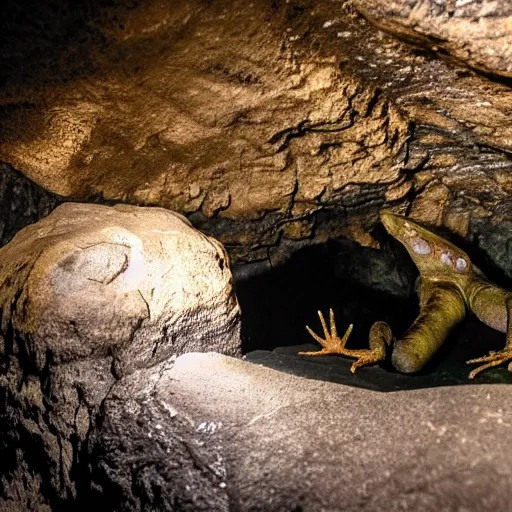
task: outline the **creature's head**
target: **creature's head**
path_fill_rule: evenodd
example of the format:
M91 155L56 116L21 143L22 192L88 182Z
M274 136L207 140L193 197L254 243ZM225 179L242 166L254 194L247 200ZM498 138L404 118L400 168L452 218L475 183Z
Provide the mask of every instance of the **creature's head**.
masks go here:
M387 231L395 238L404 245L423 277L427 278L438 279L448 278L457 282L462 285L470 279L473 271L471 262L466 253L451 243L407 218L383 209L380 213L381 220Z

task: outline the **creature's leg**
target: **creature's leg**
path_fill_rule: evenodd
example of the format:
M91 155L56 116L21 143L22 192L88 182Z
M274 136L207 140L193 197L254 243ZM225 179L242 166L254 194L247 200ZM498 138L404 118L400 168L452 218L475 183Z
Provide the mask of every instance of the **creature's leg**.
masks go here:
M333 310L330 308L330 330L327 326L325 319L320 311L318 313L323 329L324 339L315 333L306 325L306 328L312 337L323 347L321 350L313 352L299 352L299 355L315 356L329 354L340 354L358 359L352 364L351 371L353 374L359 367L376 363L386 359L387 346L392 342L393 337L389 326L383 322L376 322L372 327L370 331L370 349L362 349L358 350L346 349L345 345L353 328L352 323L348 328L344 335L341 339L338 337Z
M411 373L420 371L439 349L451 331L465 317L465 303L464 299L456 287L448 283L433 282L423 279L421 284L420 297L420 311L418 316L403 336L394 343L391 359L394 368L403 373Z
M508 371L512 372L512 300L508 300L506 303L507 313L507 325L506 344L503 350L499 351L492 351L486 356L467 361L467 364L480 363L484 363L471 371L469 375L469 379L473 379L477 374L489 368L500 365L509 361L508 367Z

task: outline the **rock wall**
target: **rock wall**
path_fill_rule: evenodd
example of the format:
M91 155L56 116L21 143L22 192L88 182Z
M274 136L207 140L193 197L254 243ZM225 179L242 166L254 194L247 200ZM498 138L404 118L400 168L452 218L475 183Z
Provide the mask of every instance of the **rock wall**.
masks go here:
M483 235L510 212L511 129L512 97L507 80L510 64L510 15L506 2L353 2L296 0L289 2L182 2L171 6L148 1L102 6L91 0L79 9L51 2L35 8L32 1L12 8L2 23L10 44L0 55L6 81L0 92L0 158L47 189L70 199L101 197L105 200L164 206L186 214L198 227L222 240L235 262L267 261L273 266L301 247L344 235L368 246L377 246L371 235L380 208L388 205L470 242ZM393 35L413 41L414 45L396 39ZM473 71L472 67L485 70L486 76ZM52 19L53 32L44 29ZM373 23L392 34L381 32Z

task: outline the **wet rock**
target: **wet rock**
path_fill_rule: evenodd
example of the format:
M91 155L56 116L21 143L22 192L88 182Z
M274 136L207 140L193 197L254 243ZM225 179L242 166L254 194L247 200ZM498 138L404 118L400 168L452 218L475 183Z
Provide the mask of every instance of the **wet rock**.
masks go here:
M43 220L20 231L11 242L0 250L0 300L2 311L0 357L1 423L0 458L7 462L2 467L1 499L14 502L24 495L18 488L39 489L42 504L64 504L75 498L83 443L92 427L97 409L115 381L139 368L147 368L189 350L214 350L233 355L240 354L239 308L231 286L231 274L225 251L219 243L197 231L182 216L160 208L142 208L119 205L114 207L73 203L65 203ZM18 505L29 510L33 505L26 501Z

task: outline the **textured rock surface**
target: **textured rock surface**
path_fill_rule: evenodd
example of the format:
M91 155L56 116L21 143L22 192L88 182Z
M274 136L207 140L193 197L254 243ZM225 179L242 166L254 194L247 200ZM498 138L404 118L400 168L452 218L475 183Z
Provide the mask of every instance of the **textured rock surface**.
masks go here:
M508 0L486 0L482 1L470 0L445 1L429 0L400 0L396 1L372 0L355 0L356 8L380 27L394 34L428 46L435 51L450 54L468 65L487 72L512 78L512 6Z
M382 393L349 386L304 379L216 354L188 354L178 358L174 367L154 375L150 386L145 387L134 373L124 389L116 388L118 399L134 401L156 411L168 409L163 423L142 422L140 426L162 446L171 443L177 428L184 423L191 425L187 438L192 445L201 437L199 468L218 468L213 461L221 461L225 472L230 510L320 511L325 510L507 510L512 476L510 465L511 447L508 441L512 417L507 409L509 386L475 385ZM111 467L120 467L126 459L122 449L108 444ZM135 494L130 479L119 484L127 494L118 503ZM160 489L162 480L148 473L147 488ZM117 473L104 470L100 473L114 481ZM105 442L100 436L95 448L100 451ZM212 487L219 482L211 476Z
M5 462L1 468L0 507L13 502L22 510L38 508L30 500L29 491L39 496L43 503L64 504L75 497L77 476L80 472L82 445L88 435L97 409L114 382L138 368L146 368L187 350L214 350L234 355L240 352L239 308L231 287L231 274L225 252L219 243L197 231L181 216L160 208L115 207L67 203L57 208L51 215L19 232L11 242L0 250L0 303L2 311L0 338L0 424L0 459Z
M493 279L512 278L512 126L512 96L508 80L510 60L509 12L506 2L367 2L336 0L146 2L104 4L91 0L77 4L29 1L9 3L0 20L0 30L7 44L0 46L0 158L52 192L45 195L3 165L0 186L4 241L26 222L50 211L62 195L68 198L168 206L189 216L193 223L222 240L237 262L256 262L240 270L241 277L268 270L298 249L343 236L369 247L358 253L350 239L321 246L320 257L285 277L295 282L294 294L278 278L279 295L256 280L246 294L258 308L252 319L265 343L291 342L315 309L331 306L333 296L345 301L343 320L352 321L355 310L367 323L381 317L356 303L334 277L353 277L376 288L407 296L413 281L409 260L398 257L386 265L374 241L393 244L373 230L380 207L392 205L456 240ZM508 510L510 489L510 415L506 407L508 386L483 385L410 391L414 377L399 380L408 391L384 394L331 383L309 381L220 356L191 355L179 358L175 368L165 359L186 349L238 350L238 308L230 294L228 269L221 249L203 236L197 256L217 256L210 267L223 284L214 301L225 313L222 330L212 319L209 302L190 312L197 290L211 286L192 271L190 287L160 271L160 256L175 260L172 247L160 247L156 241L176 239L154 217L145 231L141 211L122 229L95 231L95 221L82 222L81 209L118 216L133 210L65 205L56 211L63 221L51 229L52 215L31 231L42 238L17 249L4 248L0 284L2 314L0 334L0 510L70 510L76 497L85 508L140 510L314 510L451 509ZM142 237L154 288L135 287ZM364 372L364 386L373 388L386 377L378 367ZM355 9L389 31L414 40L414 47L379 31ZM170 318L161 314L171 294L181 311ZM315 376L329 379L335 367L327 361ZM68 246L57 241L60 230L72 230ZM489 73L490 79L467 68L464 63ZM459 63L435 56L449 52ZM381 310L394 308L379 296ZM442 382L458 382L451 372ZM192 229L172 215L185 232ZM23 231L12 244L26 241ZM278 316L282 331L272 329Z
M116 390L105 402L102 411L101 427L90 440L89 466L91 471L92 493L86 493L81 504L84 510L94 509L136 511L150 510L163 511L216 511L221 512L230 510L226 484L226 474L222 445L210 442L208 432L201 431L185 411L178 412L172 405L172 396L154 396L152 387L144 383L164 371L160 369L135 376L137 387L132 385L128 389L136 392L133 399L125 393L116 397Z
M171 8L155 2L109 13L124 18L121 26L108 27L106 63L92 46L90 58L109 75L80 76L71 84L55 84L49 92L31 90L32 105L12 104L3 123L4 136L0 156L49 189L66 196L83 197L84 193L102 193L105 198L159 204L186 212L201 211L207 218L221 212L226 218L253 219L275 210L285 213L298 203L311 202L323 195L325 203L354 195L352 188L344 191L345 185L370 182L382 191L403 181L398 171L404 156L404 145L409 132L408 123L384 98L339 71L336 59L311 56L298 60L284 22L265 23L280 13L270 6L245 2L234 7L220 3L209 6L198 1ZM19 85L14 74L5 94L23 94L26 85ZM116 66L111 59L120 51L130 68ZM108 11L97 22L109 23Z
M512 131L512 98L509 86L479 75L380 32L357 12L350 2L295 0L288 2L196 2L171 6L152 1L99 8L93 1L77 11L49 1L45 6L12 7L3 22L10 41L0 55L6 81L0 92L0 157L49 189L75 199L96 196L141 204L158 204L188 214L195 225L223 241L235 262L266 261L273 265L298 248L344 235L364 245L376 245L370 234L377 220L376 211L386 204L398 204L419 220L442 227L463 238L486 236L485 222L510 213ZM476 3L465 2L454 11L468 13L480 28L507 21L504 2L483 3L475 16ZM451 8L439 6L430 10L443 22ZM57 29L53 37L38 29L49 19ZM509 53L508 37L500 40L500 63ZM502 9L503 17L491 17L485 8ZM429 3L407 3L413 13ZM470 19L453 17L446 26Z
M173 354L204 348L235 355L239 349L238 323L239 309L231 287L231 274L227 258L221 245L197 231L181 216L160 208L140 208L120 205L113 207L73 203L66 203L38 223L25 228L0 254L0 281L3 285L1 300L2 310L12 312L2 318L5 325L11 322L14 330L23 335L39 371L51 361L58 363L114 352L120 366L150 365Z

